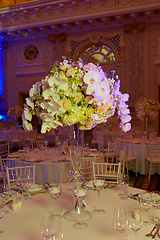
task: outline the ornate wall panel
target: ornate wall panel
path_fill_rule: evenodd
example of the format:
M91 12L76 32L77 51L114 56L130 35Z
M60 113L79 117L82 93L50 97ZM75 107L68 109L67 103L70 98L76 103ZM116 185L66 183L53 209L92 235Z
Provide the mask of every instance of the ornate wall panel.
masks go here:
M142 73L141 64L142 66L141 57L141 35L136 33L138 32L135 30L133 30L133 34L126 34L126 59L127 75L128 93L130 94L129 105L133 107L142 96Z

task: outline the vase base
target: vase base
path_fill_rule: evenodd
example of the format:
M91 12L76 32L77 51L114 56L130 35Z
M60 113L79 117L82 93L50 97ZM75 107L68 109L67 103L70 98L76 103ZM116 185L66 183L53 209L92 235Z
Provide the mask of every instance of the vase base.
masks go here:
M73 221L77 221L77 217L79 222L80 220L80 222L83 221L90 219L92 217L92 213L88 211L82 210L81 211L79 215L76 210L72 211L68 211L63 214L63 217L68 220Z

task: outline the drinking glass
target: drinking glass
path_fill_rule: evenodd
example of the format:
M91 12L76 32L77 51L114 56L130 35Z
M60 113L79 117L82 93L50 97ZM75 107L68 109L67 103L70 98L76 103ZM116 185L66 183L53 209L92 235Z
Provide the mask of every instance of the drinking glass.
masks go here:
M54 199L54 213L50 216L52 216L52 218L56 219L60 219L62 216L61 215L56 213L55 210L56 208L55 203L56 199L60 197L61 191L61 185L57 184L53 184L49 189L49 191L50 197Z
M141 229L142 225L141 213L140 209L136 209L129 211L129 222L128 220L129 224L129 227L133 230L134 234L134 236L135 240L137 239L137 232Z
M5 213L5 204L6 200L3 195L4 194L0 194L0 219L2 219ZM4 230L0 230L0 237L3 233L4 235Z
M44 238L50 240L58 240L62 239L61 226L61 224L54 220L50 215L50 213L45 213L45 215L44 213L42 217L41 228L41 233Z
M31 187L33 183L33 180L32 180L30 175L27 175L27 178L25 178L24 183L23 185L25 190L27 194L25 198L23 199L27 200L30 200L31 198L29 195L29 190Z
M86 228L89 225L86 222L82 221L81 220L81 209L82 201L85 200L86 196L86 192L87 190L82 188L78 188L74 190L74 196L77 201L77 220L73 225L73 227L80 229Z
M153 192L152 195L152 201L153 211L153 215L152 220L154 224L155 225L159 227L160 227L160 193L158 192Z
M148 221L148 214L147 214L150 209L151 209L152 205L152 193L150 192L144 192L139 195L140 203L141 208L145 211L143 213L145 214L142 214L143 219L143 223L146 224L150 223Z
M116 230L120 233L124 232L126 230L127 222L127 216L126 209L122 208L115 208L113 218L113 225Z
M92 213L96 214L97 215L102 215L106 213L105 210L101 209L100 208L100 190L104 188L105 179L104 181L104 179L96 178L93 180L93 184L94 188L98 193L98 208L92 211Z
M119 173L118 174L118 183L120 184L121 188L121 193L119 195L121 200L122 199L127 199L128 198L127 194L127 190L129 179L127 174Z

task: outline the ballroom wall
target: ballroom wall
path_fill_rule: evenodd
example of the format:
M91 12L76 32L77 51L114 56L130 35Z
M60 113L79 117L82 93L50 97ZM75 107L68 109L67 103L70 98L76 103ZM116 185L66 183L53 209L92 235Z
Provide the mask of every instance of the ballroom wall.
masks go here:
M159 101L160 70L160 22L156 23L144 23L144 29L133 28L132 31L126 31L123 27L100 29L96 33L102 34L110 34L115 35L120 33L122 37L121 48L121 53L119 57L124 64L121 68L120 76L121 82L121 92L126 92L130 94L130 99L128 103L131 109L132 117L133 117L132 124L134 126L139 126L144 127L142 122L137 118L134 110L134 106L141 97L152 97ZM46 76L51 69L54 61L58 60L62 60L62 56L68 56L68 49L69 39L76 37L83 38L88 32L96 34L93 28L88 31L81 31L70 34L69 32L66 40L62 41L56 40L56 42L52 41L49 41L49 36L47 35L41 38L36 38L36 36L29 38L26 37L21 40L15 40L8 42L8 46L4 54L6 55L6 92L7 98L6 105L6 111L14 105L18 105L23 106L23 93L27 93L33 84ZM24 47L27 43L32 43L38 46L40 53L38 59L31 63L23 61L21 54ZM155 131L159 132L159 122L158 118L156 120L152 121L150 126L154 127Z

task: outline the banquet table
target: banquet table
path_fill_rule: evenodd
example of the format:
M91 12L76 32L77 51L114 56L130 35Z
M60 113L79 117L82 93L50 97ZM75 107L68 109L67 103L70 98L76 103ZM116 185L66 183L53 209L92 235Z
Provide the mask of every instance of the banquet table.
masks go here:
M127 147L127 154L128 156L132 156L137 158L137 172L139 172L141 174L146 174L145 163L145 158L148 156L149 152L149 144L147 143L142 143L134 141L129 143L116 141L116 145L120 145L121 147L122 148ZM156 173L160 174L160 168L157 168L156 171ZM153 170L151 174L154 174ZM155 143L158 144L159 144L159 142Z
M61 225L61 230L63 234L63 240L74 240L72 239L81 240L99 240L111 240L124 239L124 235L122 235L113 228L113 212L116 207L124 208L128 211L132 209L140 209L140 205L138 201L133 199L129 198L125 200L120 199L119 195L120 191L120 186L116 186L113 188L109 188L101 190L100 195L100 203L101 207L106 211L106 214L99 216L92 215L92 217L85 221L88 223L88 227L84 229L75 229L73 226L73 221L66 220L63 215L61 219L57 220ZM49 211L53 212L53 200L54 199L50 198L48 191L47 193L41 193L31 196L31 200L22 200L22 208L16 211L11 210L11 205L6 206L8 213L7 212L1 220L0 218L0 230L4 230L5 232L1 238L1 239L6 240L12 239L13 240L40 240L44 239L40 233L40 228L42 216L45 212ZM56 199L56 212L62 215L68 210L71 211L75 203L72 191L67 191L68 187L68 183L61 183L62 189L60 198ZM98 204L98 196L96 191L91 190L87 190L86 203L86 210L92 212L92 210L96 208ZM152 223L143 226L137 233L137 240L141 240L152 239L144 235L150 233L153 227ZM126 239L133 240L133 233L131 229L127 226L125 234ZM129 188L129 192L138 193L142 191L142 190L134 188Z
M70 155L59 153L57 149L54 148L46 150L42 150L42 151L37 149L31 150L25 156L23 160L20 152L23 153L23 151L19 151L16 153L11 154L7 157L10 159L14 159L12 160L15 161L20 158L20 165L22 166L31 165L35 164L35 167L36 183L40 184L49 183L62 183L67 181L67 172L72 169L72 165L70 159ZM98 161L101 162L103 158L103 154L99 152L90 151L88 158L95 158L97 162ZM85 157L82 159L86 159ZM13 162L13 166L15 165Z
M24 142L25 144L26 139L30 139L33 134L35 135L35 130L31 131L27 131L20 129L12 129L10 130L6 130L0 131L0 139L5 140L10 143L12 140L12 139L16 137L17 138L20 140L20 145L23 146Z

